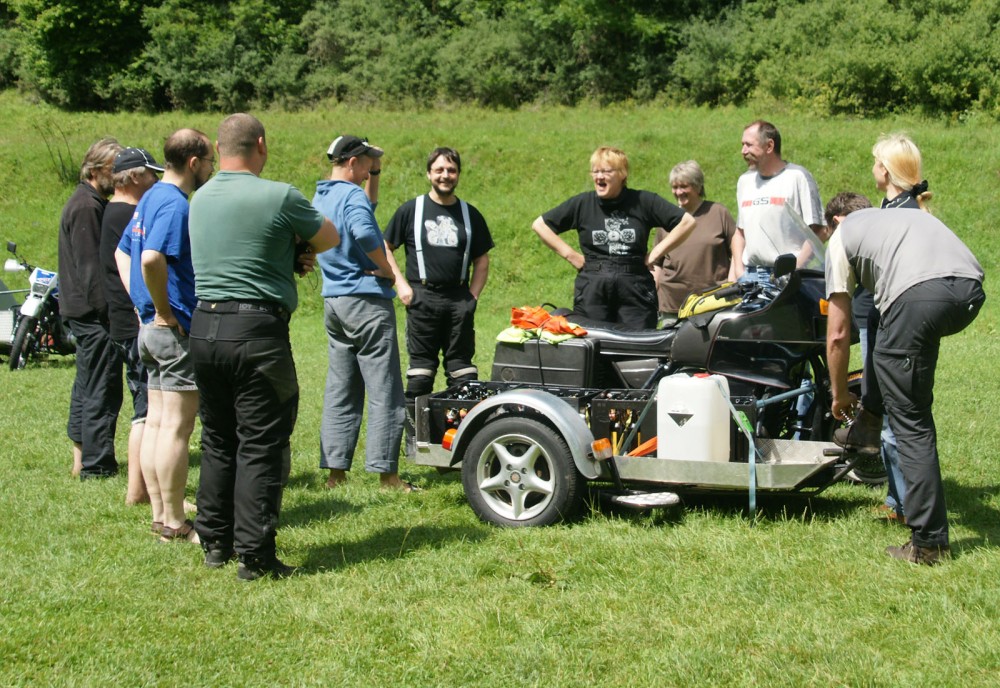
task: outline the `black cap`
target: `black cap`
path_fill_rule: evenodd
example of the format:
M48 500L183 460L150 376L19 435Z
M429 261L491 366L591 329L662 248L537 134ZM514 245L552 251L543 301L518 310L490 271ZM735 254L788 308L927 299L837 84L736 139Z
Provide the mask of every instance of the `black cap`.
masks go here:
M164 173L164 168L158 164L149 152L142 148L130 147L124 149L118 153L114 160L113 173L117 173L136 168L145 167L156 172Z
M372 145L365 139L349 135L344 135L336 138L330 145L327 152L328 157L331 161L344 160L354 157L365 155L374 158L381 157L384 153L383 149Z

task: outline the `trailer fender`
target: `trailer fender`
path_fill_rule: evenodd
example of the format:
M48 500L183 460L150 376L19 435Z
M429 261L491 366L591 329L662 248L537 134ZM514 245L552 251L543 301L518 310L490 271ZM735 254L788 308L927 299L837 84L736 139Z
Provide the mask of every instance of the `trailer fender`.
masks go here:
M585 478L593 480L600 475L599 467L592 455L591 444L594 439L589 428L576 410L562 399L541 390L527 388L503 392L479 403L471 409L458 428L454 438L452 451L457 461L462 455L474 435L497 410L505 410L508 417L526 413L544 418L562 435L570 450L577 469Z

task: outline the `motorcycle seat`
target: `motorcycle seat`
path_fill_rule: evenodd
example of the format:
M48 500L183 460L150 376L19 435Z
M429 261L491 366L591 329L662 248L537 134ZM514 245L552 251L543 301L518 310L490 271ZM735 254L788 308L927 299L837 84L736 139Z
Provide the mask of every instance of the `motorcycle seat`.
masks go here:
M599 349L602 354L635 354L659 357L665 357L669 355L676 330L672 328L657 330L629 330L612 326L592 327L584 326L587 330L586 338L599 342Z

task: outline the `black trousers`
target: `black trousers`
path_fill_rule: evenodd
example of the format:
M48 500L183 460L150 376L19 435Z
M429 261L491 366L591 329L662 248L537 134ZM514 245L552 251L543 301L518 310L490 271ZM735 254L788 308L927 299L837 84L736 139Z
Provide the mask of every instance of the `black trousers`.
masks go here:
M200 305L193 314L190 337L190 349L199 390L202 427L202 453L196 529L204 546L233 547L243 561L267 561L275 557L275 540L283 488L290 470L290 438L295 422L300 394L288 336L287 317L259 311L208 312ZM221 302L219 308L234 302Z
M618 323L630 329L652 329L656 325L658 304L655 283L651 273L640 264L623 266L605 262L587 262L576 278L574 288L574 311L588 318L611 323Z
M115 475L118 470L114 447L117 418L123 401L122 358L111 337L106 323L95 317L66 319L68 324L77 341L76 362L76 376L72 388L67 433L71 440L82 446L82 479Z
M905 291L881 317L872 359L874 375L866 390L862 404L874 413L886 412L897 441L900 468L906 485L904 507L907 523L912 528L914 544L925 547L948 546L948 521L936 442L936 429L932 413L933 391L941 338L961 331L976 318L985 300L981 282L964 278L939 278L920 283Z
M414 298L407 310L406 331L406 343L409 356L409 365L407 373L407 398L430 392L438 365L439 352L443 354L443 364L448 377L477 377L477 372L472 361L475 351L475 336L474 319L477 302L467 287L461 286L445 290L432 289L419 284L413 284Z

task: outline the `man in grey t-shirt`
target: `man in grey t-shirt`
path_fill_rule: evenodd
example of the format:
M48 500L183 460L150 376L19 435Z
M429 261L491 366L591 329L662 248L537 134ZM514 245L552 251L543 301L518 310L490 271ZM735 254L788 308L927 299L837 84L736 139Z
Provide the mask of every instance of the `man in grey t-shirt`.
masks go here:
M907 487L904 503L907 523L912 532L911 540L902 546L886 548L889 556L919 564L934 564L949 552L947 514L936 444L936 432L932 412L934 378L941 338L964 330L977 316L984 302L982 267L964 243L942 222L924 211L908 209L879 210L864 209L845 215L832 213L837 228L827 250L826 279L829 313L827 328L827 351L835 418L850 418L853 400L846 388L850 341L851 295L859 283L872 292L881 317L873 361L873 377L866 390L853 426L836 434L835 441L849 450L878 451L882 416L885 412L897 438L900 468Z

